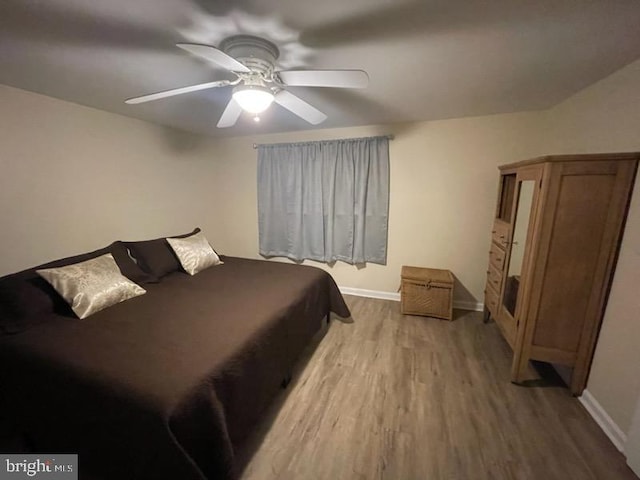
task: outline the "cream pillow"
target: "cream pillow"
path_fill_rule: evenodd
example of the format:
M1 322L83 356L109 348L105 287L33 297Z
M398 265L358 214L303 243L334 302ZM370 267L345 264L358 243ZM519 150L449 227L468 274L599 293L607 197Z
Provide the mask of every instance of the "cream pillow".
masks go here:
M106 254L90 260L57 268L37 270L36 272L48 282L65 300L79 318L83 319L101 310L126 300L146 293L146 290L122 275L119 268L111 254Z
M207 268L223 263L208 242L204 235L200 232L185 238L167 238L167 241L175 253L185 271L191 275L193 275Z

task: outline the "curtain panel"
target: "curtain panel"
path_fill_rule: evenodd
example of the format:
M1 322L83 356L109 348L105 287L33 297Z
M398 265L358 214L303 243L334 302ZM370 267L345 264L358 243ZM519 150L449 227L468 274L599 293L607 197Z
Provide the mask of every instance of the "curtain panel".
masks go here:
M389 150L387 136L289 144L258 145L258 210L260 255L267 257L287 257L299 261L307 259L330 263L340 260L352 264L374 263L386 264L389 196Z

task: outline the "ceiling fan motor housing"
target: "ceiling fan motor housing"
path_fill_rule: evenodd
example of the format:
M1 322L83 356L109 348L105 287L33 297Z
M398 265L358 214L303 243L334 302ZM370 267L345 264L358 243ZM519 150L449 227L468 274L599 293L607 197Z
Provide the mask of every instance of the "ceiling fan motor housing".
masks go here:
M223 40L220 45L220 50L237 60L253 71L251 72L260 74L266 80L270 80L274 70L276 61L279 56L279 50L276 45L269 41L261 38L248 35L236 35Z

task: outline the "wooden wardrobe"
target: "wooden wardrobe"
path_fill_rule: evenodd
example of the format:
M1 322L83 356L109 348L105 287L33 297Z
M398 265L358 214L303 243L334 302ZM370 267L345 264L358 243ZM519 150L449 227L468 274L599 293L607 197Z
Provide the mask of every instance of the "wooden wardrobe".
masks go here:
M538 360L572 368L570 387L572 394L579 395L585 386L615 266L640 153L600 154L548 156L501 166L499 193L490 249L485 294L485 320L494 319L514 352L510 379L518 384L525 380L529 360Z

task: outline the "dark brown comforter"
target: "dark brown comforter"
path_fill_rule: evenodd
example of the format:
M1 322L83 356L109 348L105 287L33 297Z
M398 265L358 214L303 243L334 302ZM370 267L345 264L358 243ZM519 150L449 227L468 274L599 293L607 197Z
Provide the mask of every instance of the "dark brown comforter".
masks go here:
M329 311L346 317L350 314L331 276L318 268L226 257L224 265L214 267L190 277L183 273L170 274L158 284L145 285L148 293L105 310L83 320L55 314L30 330L0 338L0 418L30 438L36 451L80 453L81 473L93 471L105 479L226 479L235 477L234 450L241 443Z

